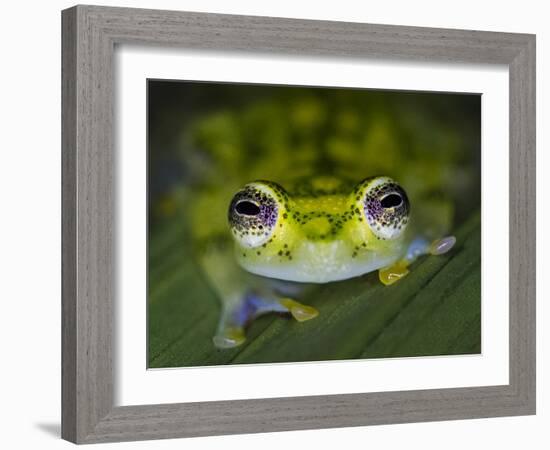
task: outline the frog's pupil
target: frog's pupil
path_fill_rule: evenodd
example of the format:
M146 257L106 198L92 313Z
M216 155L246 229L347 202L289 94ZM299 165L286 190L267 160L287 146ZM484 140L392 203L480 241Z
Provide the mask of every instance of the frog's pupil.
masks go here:
M260 212L260 207L254 203L249 201L240 201L235 207L235 209L238 214L250 216L255 216L259 214Z
M385 208L389 208L398 206L402 203L402 199L400 195L396 194L390 194L386 196L380 201L382 207Z

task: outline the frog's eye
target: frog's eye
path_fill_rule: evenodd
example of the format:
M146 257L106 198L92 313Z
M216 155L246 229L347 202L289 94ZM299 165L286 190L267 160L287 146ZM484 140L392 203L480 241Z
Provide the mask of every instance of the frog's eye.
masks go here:
M381 198L380 203L383 208L387 209L399 207L403 202L403 196L399 193L395 192L397 193L391 193Z
M364 214L369 227L376 236L381 239L394 239L402 235L407 225L409 218L410 205L406 193L403 188L390 178L386 177L378 177L367 181L363 183L362 203Z
M245 216L256 216L260 214L261 210L260 206L255 202L248 200L241 200L236 202L235 207L235 211L238 215Z
M235 194L229 206L228 217L230 227L234 237L241 245L252 248L262 245L269 240L275 227L278 218L279 210L278 192L273 187L260 182L254 182L247 185Z

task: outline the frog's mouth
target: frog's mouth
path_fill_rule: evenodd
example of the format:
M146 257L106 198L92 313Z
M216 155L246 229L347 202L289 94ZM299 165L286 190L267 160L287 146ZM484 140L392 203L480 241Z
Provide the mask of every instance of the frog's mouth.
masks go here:
M238 258L239 263L246 271L262 276L289 281L309 283L325 283L353 278L387 266L394 262L395 257L384 256L376 252L366 250L358 251L340 242L324 243L306 242L291 252L286 258L268 258L264 259Z

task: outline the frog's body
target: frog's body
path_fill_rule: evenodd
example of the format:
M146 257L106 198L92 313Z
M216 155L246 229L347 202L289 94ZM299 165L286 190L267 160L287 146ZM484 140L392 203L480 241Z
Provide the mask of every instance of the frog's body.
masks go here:
M258 315L272 311L290 314L299 321L314 318L317 310L296 301L323 295L325 284L376 272L383 284L390 284L407 274L411 264L419 255L441 253L453 246L453 238L443 238L455 222L455 210L460 200L476 194L475 183L465 182L477 177L476 167L464 164L467 149L478 148L477 121L473 128L462 126L464 119L456 120L447 112L447 103L428 96L393 94L364 90L301 88L248 88L256 93L247 97L238 86L229 104L225 86L211 108L197 108L196 118L186 123L178 140L185 176L185 185L177 191L185 225L208 283L221 302L221 320L213 342L219 347L233 347L245 341L245 327ZM203 85L205 97L214 98L210 87ZM399 195L385 199L386 209L381 204L382 199L392 192ZM386 177L364 178L373 175L390 175L395 182ZM464 191L465 184L473 186L474 190ZM167 125L174 119L171 112Z
M391 284L408 273L408 266L421 254L442 254L454 245L454 237L448 237L430 242L412 233L408 227L410 206L407 194L394 180L383 176L367 178L358 183L335 176L313 176L286 183L284 187L271 181L255 181L247 184L235 193L229 207L227 229L232 233L232 242L211 246L203 253L202 264L223 303L223 312L214 342L220 348L234 347L245 341L245 326L256 317L267 312L288 312L299 322L317 317L318 312L313 308L299 303L290 297L297 294L302 283L325 283L352 278L378 270L380 280L385 284Z

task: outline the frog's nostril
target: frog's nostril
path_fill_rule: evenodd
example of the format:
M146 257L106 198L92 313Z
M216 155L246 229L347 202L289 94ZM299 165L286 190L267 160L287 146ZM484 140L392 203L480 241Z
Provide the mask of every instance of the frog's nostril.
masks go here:
M260 207L256 204L250 201L245 201L238 202L235 206L235 210L238 214L250 216L255 216L259 214L260 212Z

